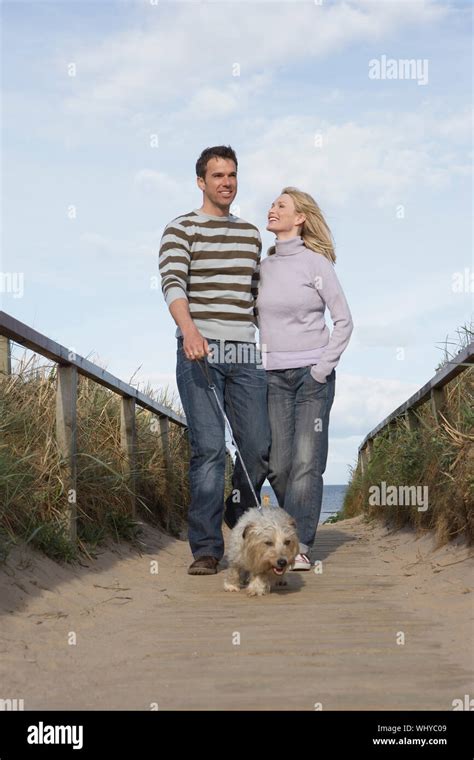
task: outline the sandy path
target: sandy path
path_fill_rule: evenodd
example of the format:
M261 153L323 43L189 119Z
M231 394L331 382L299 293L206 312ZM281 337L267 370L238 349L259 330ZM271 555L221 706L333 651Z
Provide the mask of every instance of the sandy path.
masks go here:
M429 536L416 540L410 532L388 533L384 528L366 526L360 517L320 529L313 556L322 560L323 573L289 573L290 588L257 600L241 594L229 594L222 591L223 573L206 577L188 577L186 570L191 558L187 542L170 539L147 526L142 555L126 548L103 551L96 561L72 568L59 566L31 550L16 550L0 573L0 699L23 699L25 709L149 709L154 702L162 709L314 709L317 702L325 709L432 709L451 710L453 700L473 693L473 565L468 548L454 544L433 553ZM152 560L158 560L159 574L149 573ZM67 642L71 631L77 636L75 646Z

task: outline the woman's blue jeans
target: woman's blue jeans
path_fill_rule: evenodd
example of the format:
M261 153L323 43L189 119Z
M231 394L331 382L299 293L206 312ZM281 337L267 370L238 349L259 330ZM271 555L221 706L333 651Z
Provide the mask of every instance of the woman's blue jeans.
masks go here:
M188 511L188 538L194 558L207 555L221 559L224 553L223 524L226 451L224 420L204 373L204 361L188 360L184 354L182 338L178 338L177 359L177 383L188 426L191 449L191 457L189 474L191 499ZM216 351L218 361L208 361L207 367L222 407L228 418L251 481L258 498L268 471L270 436L267 408L267 382L265 370L255 358L255 350L246 352L244 347L255 345L226 340L220 348L233 349L234 361L226 361L226 351ZM226 522L232 527L243 512L256 504L238 457L235 462L231 493L226 501ZM219 341L208 339L209 347L219 347Z
M268 408L271 431L271 446L268 478L276 495L279 505L295 518L300 542L300 551L305 553L313 546L321 509L323 486L323 476L326 466L328 451L328 430L330 410L334 399L335 387L335 369L328 377L326 383L319 383L310 375L311 366L292 369L267 371L268 399Z

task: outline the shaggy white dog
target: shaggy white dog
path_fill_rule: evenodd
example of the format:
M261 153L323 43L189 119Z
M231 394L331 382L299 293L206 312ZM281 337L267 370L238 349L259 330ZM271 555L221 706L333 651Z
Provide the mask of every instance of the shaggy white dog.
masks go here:
M224 582L224 590L229 591L238 591L247 584L247 594L251 596L260 596L269 592L274 585L287 585L282 579L286 571L293 563L299 551L299 542L294 519L280 507L268 507L261 510L253 507L245 512L232 530L228 550L229 569Z

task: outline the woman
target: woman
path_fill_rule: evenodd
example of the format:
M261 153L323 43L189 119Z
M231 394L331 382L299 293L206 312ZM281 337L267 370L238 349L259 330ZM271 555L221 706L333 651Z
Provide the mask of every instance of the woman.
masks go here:
M335 390L335 367L348 344L353 327L350 310L334 270L335 254L331 233L317 204L311 196L293 187L286 187L269 208L267 230L276 234L276 240L261 265L257 306L263 363L267 373L269 415L272 437L268 478L281 506L296 519L300 543L300 552L292 569L308 570L312 567L308 554L314 542L321 509L323 481L328 449L328 423ZM327 305L334 326L331 335L325 322L324 313Z

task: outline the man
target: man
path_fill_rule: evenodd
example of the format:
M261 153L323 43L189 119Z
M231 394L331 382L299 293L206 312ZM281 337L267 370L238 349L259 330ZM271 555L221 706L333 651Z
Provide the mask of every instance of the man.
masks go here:
M197 184L203 193L203 206L173 220L165 227L160 246L160 270L164 297L177 327L177 384L188 425L191 448L190 477L191 502L188 512L188 536L194 560L187 572L193 575L214 574L225 550L222 529L226 453L224 421L209 383L213 383L220 402L227 415L257 497L268 471L270 435L266 401L266 374L257 355L255 340L256 323L255 300L257 293L261 248L260 234L255 226L231 214L229 209L237 193L237 158L230 145L204 149L196 164ZM226 502L225 521L231 528L245 510L256 504L241 464L237 458L233 476L233 489Z

